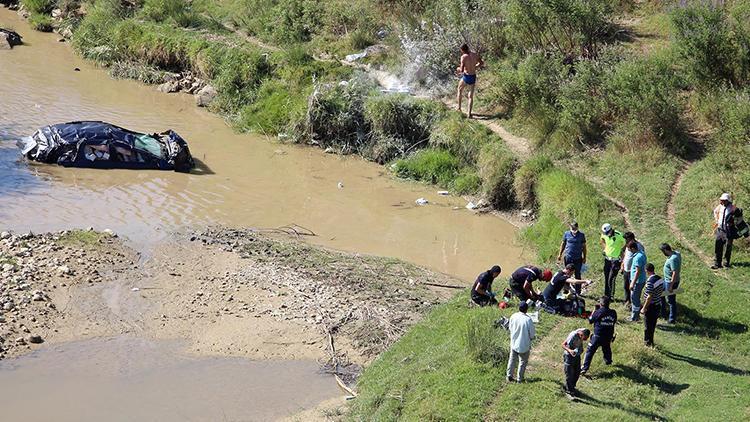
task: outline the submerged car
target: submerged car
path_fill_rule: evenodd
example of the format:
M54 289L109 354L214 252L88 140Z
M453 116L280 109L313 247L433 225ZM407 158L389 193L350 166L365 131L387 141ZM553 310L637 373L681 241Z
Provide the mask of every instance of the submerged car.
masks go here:
M16 32L6 29L0 28L0 44L0 49L6 48L12 49L14 46L23 44L21 36Z
M131 131L108 123L97 121L78 121L42 127L31 136L21 139L18 144L26 158L43 163L54 163L68 167L172 170L180 172L189 172L195 165L186 141L171 129L162 133L146 134Z

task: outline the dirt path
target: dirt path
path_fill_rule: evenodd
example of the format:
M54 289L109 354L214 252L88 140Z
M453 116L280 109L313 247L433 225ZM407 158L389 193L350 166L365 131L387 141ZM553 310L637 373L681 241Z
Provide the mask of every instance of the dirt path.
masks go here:
M669 228L682 245L683 245L691 252L702 260L708 266L712 265L712 258L710 257L684 235L679 228L676 221L676 212L675 199L681 187L681 185L688 170L692 166L693 162L686 162L678 172L673 184L671 186L669 198L667 205L667 220Z

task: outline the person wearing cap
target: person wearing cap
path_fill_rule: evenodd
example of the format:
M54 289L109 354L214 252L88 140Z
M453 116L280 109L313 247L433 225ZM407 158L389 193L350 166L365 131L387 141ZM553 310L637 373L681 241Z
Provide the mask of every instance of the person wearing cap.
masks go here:
M662 243L659 248L667 258L664 264L663 270L664 280L664 295L661 300L662 314L664 317L668 307L668 323L675 324L677 315L676 290L679 286L681 275L681 256L680 252L673 250L671 246L667 243Z
M581 368L581 354L583 351L583 345L590 335L590 330L585 328L579 328L570 333L562 344L563 351L563 357L565 380L565 385L564 390L569 397L574 397L579 394L575 387L580 376Z
M736 208L732 203L730 194L724 192L720 197L720 204L713 210L715 237L715 258L714 265L710 268L715 269L722 268L722 255L724 259L724 267L730 268L731 264L731 256L733 244L733 237L731 232L733 225L733 218Z
M477 278L472 287L471 294L471 298L473 302L481 306L494 305L498 303L495 297L495 293L492 292L492 284L495 278L499 276L502 271L500 265L495 265L490 269L480 274Z
M622 234L614 229L608 222L601 227L602 234L600 238L600 242L603 250L604 259L605 295L612 298L614 294L614 286L620 267L626 243Z
M556 298L566 285L579 286L582 284L590 284L591 280L580 280L574 277L575 267L573 264L567 264L564 269L555 273L550 282L545 288L542 294L544 298L545 306L556 313L560 314L563 306L563 300Z
M645 254L644 254L639 251L635 242L632 241L626 246L633 254L631 266L630 284L631 298L631 316L629 321L634 322L639 320L639 312L641 309L641 295L647 280L645 268L647 263Z
M575 279L581 279L581 271L582 265L586 263L587 252L586 237L584 233L580 231L577 221L574 220L569 224L570 230L566 231L563 235L559 253L557 258L558 262L562 262L566 267L569 263L575 266ZM574 286L576 291L580 295L580 283Z
M646 272L648 276L644 291L644 299L640 314L644 316L644 344L652 348L654 344L654 334L658 318L661 312L661 297L663 293L663 284L662 278L655 274L655 269L652 263L646 264Z
M519 268L513 272L509 280L509 285L513 295L517 297L521 301L525 301L530 299L537 300L541 297L538 293L533 290L532 285L533 281L540 280L549 281L552 277L552 272L548 269L542 270L539 268L534 266L528 265Z
M601 346L605 365L612 365L612 354L611 345L615 337L614 332L617 319L617 315L616 311L609 308L610 300L609 296L602 296L596 306L596 309L589 318L589 322L594 324L593 334L588 344L581 371L581 375L585 375L588 371L590 367L591 361L598 348Z
M630 282L631 284L630 275L633 254L626 246L620 270L623 275L623 287L625 295L624 298L626 308L630 307ZM646 256L644 247L641 242L637 241L634 233L629 231L623 235L627 245L631 241L635 241L638 247L638 251L642 253Z
M525 301L519 303L519 311L515 313L510 317L508 326L510 334L510 351L506 375L509 382L516 381L520 383L524 381L524 376L530 353L531 342L535 337L535 327L531 317L527 316L528 305ZM518 364L518 369L517 378L512 378Z

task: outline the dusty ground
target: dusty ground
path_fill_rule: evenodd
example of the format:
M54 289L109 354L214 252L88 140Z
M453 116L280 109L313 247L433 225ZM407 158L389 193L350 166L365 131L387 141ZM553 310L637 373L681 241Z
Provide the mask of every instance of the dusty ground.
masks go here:
M40 346L35 341L50 343L129 333L156 339L188 339L190 351L201 354L241 356L256 359L315 359L329 369L336 369L345 380L351 383L360 368L382 352L430 308L453 294L456 290L424 284L461 285L458 281L397 260L336 252L314 247L287 235L265 236L248 230L217 228L201 232L176 235L156 248L146 260L114 236L89 230L40 235L3 233L0 242L0 359L15 356ZM325 404L298 417L337 415L341 400Z

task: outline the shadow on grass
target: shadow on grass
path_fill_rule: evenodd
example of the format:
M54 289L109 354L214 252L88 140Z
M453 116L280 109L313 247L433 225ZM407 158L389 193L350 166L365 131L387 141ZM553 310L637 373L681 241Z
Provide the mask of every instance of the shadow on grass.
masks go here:
M673 395L677 394L690 387L690 384L682 384L672 383L664 380L659 377L650 377L643 374L643 373L632 367L620 364L614 364L614 370L612 370L596 377L601 379L620 378L624 378L638 384L645 385L658 389L662 392L668 394Z
M649 420L665 420L663 417L654 413L642 411L634 407L629 407L617 402L601 400L593 397L579 390L579 394L576 402L602 408L614 408L641 418L646 418ZM561 391L564 387L563 383L558 381Z
M713 371L727 373L735 375L746 376L750 375L750 371L726 365L721 363L708 361L683 355L665 350L660 350L663 354L670 358L688 363L691 365Z
M718 338L723 334L730 333L739 334L747 332L748 327L744 324L716 318L707 317L699 313L694 309L683 305L679 303L679 296L678 299L678 318L681 323L674 325L665 325L659 326L660 330L672 332L683 332L690 335L694 335L706 337L714 339Z
M732 267L750 268L750 262L733 262L735 263L731 263Z

